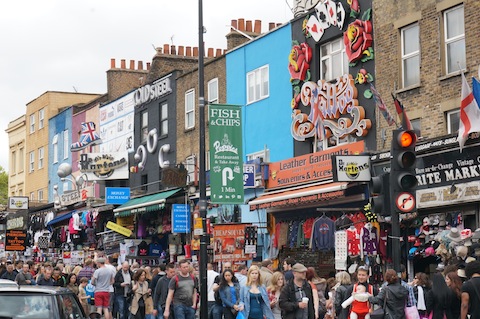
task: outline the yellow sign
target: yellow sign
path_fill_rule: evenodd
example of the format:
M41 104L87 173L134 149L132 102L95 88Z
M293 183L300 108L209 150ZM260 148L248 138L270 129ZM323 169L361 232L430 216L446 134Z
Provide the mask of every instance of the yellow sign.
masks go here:
M203 230L202 219L201 217L198 217L194 219L194 235L201 235L203 234Z
M127 237L129 237L132 235L132 231L131 230L117 224L110 221L108 221L106 225L107 228L112 230Z

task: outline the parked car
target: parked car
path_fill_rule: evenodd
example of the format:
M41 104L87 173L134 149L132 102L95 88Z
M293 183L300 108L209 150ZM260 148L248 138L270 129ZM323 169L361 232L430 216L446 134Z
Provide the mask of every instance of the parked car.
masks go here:
M14 281L13 281L6 279L0 279L0 287L9 286L18 287L18 284Z
M18 319L22 318L49 319L55 318L62 319L83 319L88 318L85 314L81 305L76 295L68 289L60 287L32 286L22 286L0 285L0 318Z

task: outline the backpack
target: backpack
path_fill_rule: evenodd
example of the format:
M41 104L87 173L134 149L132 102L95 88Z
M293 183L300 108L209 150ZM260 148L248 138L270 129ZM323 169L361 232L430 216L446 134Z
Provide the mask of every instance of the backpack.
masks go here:
M195 308L199 308L198 307L200 301L198 290L197 293L196 304L195 306L194 304ZM179 279L178 275L175 275L175 280L176 288L178 288ZM195 279L197 279L193 276L195 275L190 274L191 279L194 281L194 285L195 283Z

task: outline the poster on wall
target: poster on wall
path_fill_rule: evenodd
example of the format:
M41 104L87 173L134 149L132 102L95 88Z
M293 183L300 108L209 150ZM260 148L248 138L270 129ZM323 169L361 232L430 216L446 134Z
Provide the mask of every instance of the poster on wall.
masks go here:
M210 176L211 202L218 204L231 204L244 202L244 180L243 167L241 110L240 106L226 105L217 105L209 105L209 119L210 163Z
M250 226L250 224L223 224L214 226L214 262L232 262L245 261L251 259L250 255L244 253L245 239L245 230L246 226Z

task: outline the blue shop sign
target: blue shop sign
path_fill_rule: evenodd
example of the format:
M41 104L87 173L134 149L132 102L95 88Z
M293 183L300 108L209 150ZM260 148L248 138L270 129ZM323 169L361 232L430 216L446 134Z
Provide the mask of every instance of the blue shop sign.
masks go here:
M107 204L123 204L130 200L130 188L126 187L106 187L105 197L106 203Z

